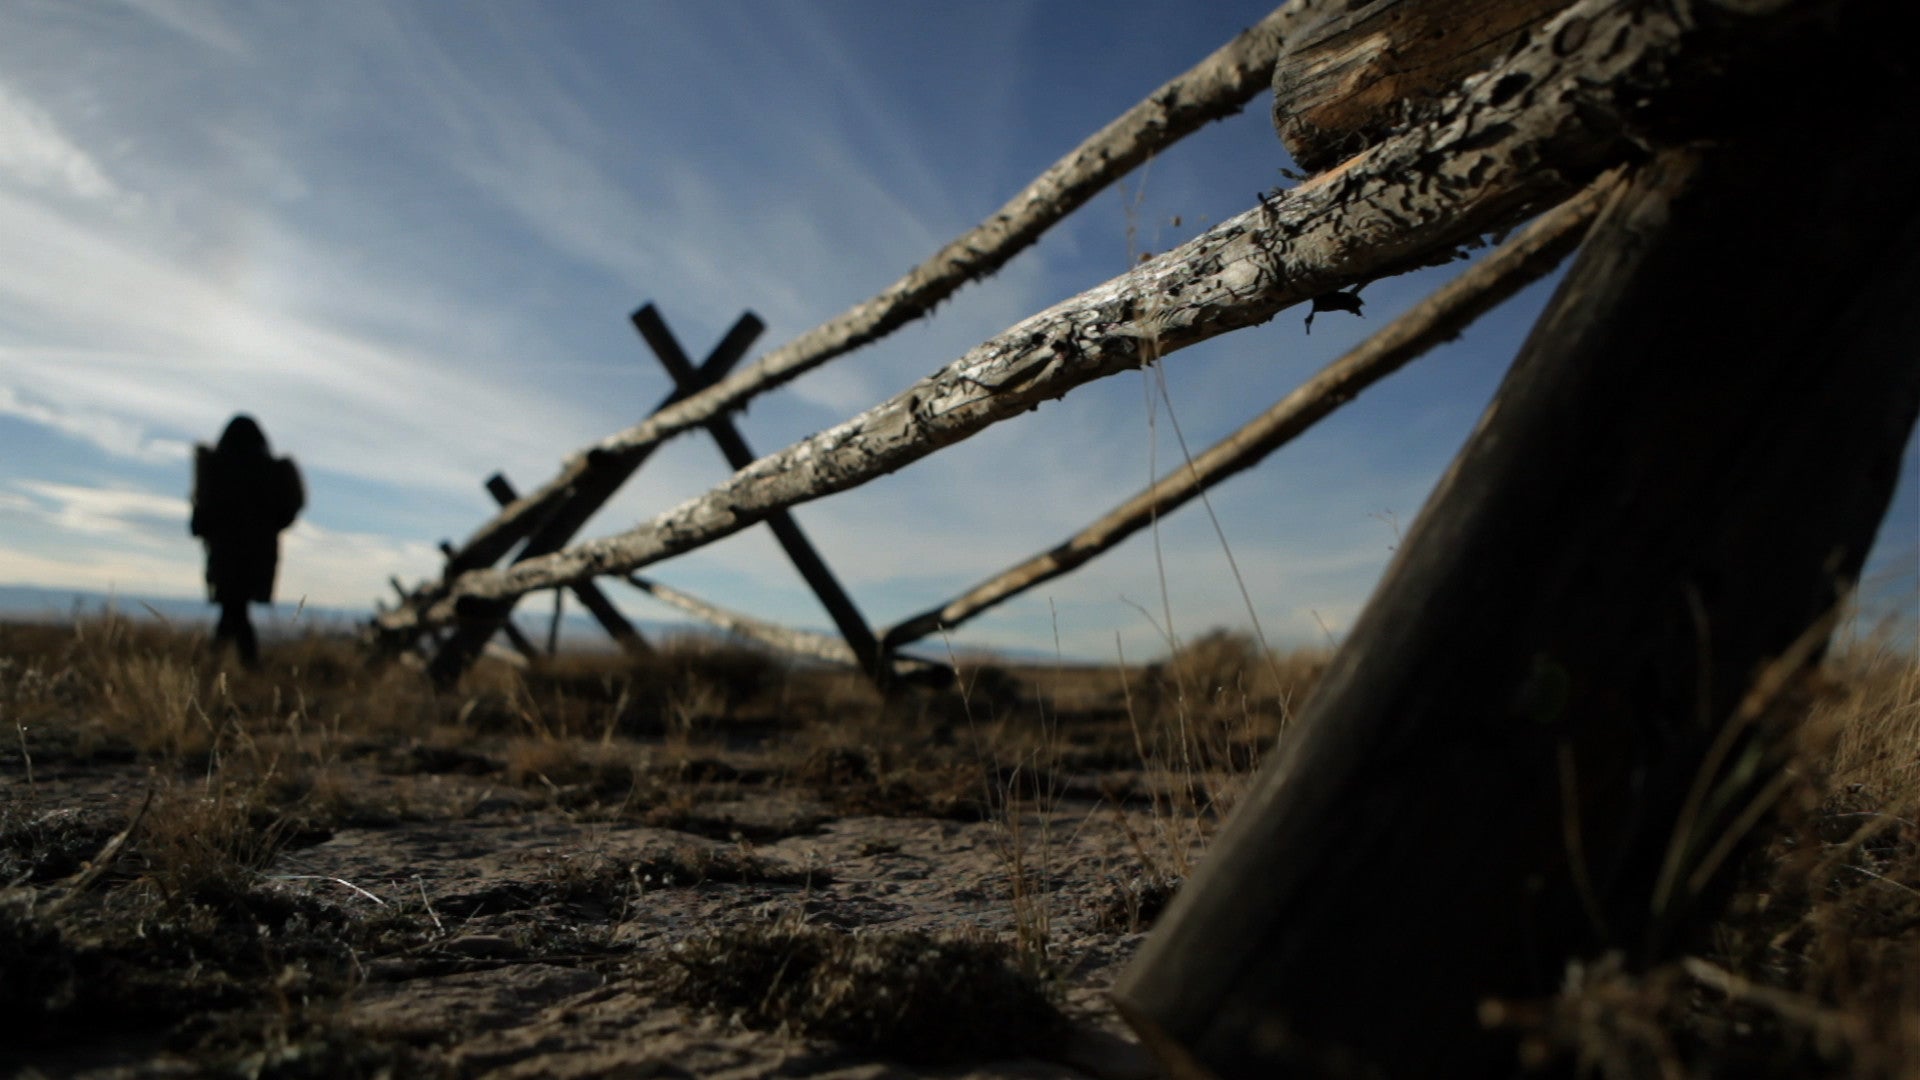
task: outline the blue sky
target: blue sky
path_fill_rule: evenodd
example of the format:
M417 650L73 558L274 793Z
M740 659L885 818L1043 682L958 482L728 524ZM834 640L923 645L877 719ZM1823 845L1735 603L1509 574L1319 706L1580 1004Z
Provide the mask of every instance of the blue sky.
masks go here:
M1079 140L1266 13L1269 0L1117 3L619 2L518 3L355 0L309 5L171 0L8 0L0 20L0 335L0 583L188 596L198 592L199 551L185 531L190 449L243 409L306 471L311 507L286 540L281 600L369 607L392 574L411 581L437 572L436 541L463 538L492 512L480 481L497 468L526 490L547 480L567 453L639 420L669 384L625 321L630 309L652 300L696 359L749 307L769 323L757 355L868 297L992 211ZM796 514L876 626L908 616L1067 536L1179 460L1173 421L1197 454L1446 277L1441 268L1369 286L1367 321L1326 314L1306 336L1298 312L1171 357L1164 366L1172 414L1151 378L1132 373L1097 384L867 487L803 507ZM1345 629L1547 296L1541 285L1211 497L1263 628L1275 643L1316 643ZM931 318L756 401L739 424L758 452L774 451L887 397L1024 316L1124 271L1137 251L1161 251L1251 204L1287 163L1260 102L1178 145ZM1212 524L1197 503L1102 560L964 628L955 645L1037 647L1097 659L1158 653L1166 610L1181 635L1250 620ZM649 570L662 581L765 618L820 628L826 618L762 529ZM668 445L587 531L618 532L705 489L728 473L711 442L693 434ZM1900 496L1869 574L1911 618L1920 512L1911 447ZM615 584L616 599L644 618L664 612Z

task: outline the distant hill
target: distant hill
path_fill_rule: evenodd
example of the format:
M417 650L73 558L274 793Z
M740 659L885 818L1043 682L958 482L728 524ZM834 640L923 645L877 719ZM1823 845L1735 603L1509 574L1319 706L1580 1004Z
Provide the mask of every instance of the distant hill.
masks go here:
M177 627L211 630L218 610L201 599L0 584L0 621L66 622L110 610L137 621L158 620ZM373 609L303 606L282 601L269 608L254 607L254 623L263 637L270 639L313 633L354 634L373 617ZM563 648L586 651L610 650L616 647L602 628L576 605L570 605L561 622L560 641ZM633 622L650 642L688 636L723 638L726 634L702 623L639 619ZM544 647L550 627L550 600L525 604L513 621L532 642ZM1061 663L1051 651L1018 648L1001 650L968 650L965 655L1017 663ZM927 658L947 659L942 649L925 645L908 651Z
M138 621L157 620L179 627L212 629L218 610L202 599L7 585L0 585L0 620L58 622L98 615L109 610ZM269 608L254 607L253 621L263 637L272 638L312 633L354 633L373 617L373 609L303 606L282 601ZM615 647L599 624L574 603L561 619L560 642L564 648L590 651ZM653 641L686 635L723 637L723 633L701 623L640 619L633 622L642 635ZM550 628L551 601L528 602L515 616L514 622L536 645L545 645Z
M33 621L65 621L112 611L136 620L157 620L180 626L211 626L217 614L216 608L201 599L11 585L0 585L0 618ZM371 610L311 607L297 608L295 604L279 603L268 609L256 609L255 621L264 632L282 634L312 630L347 630L371 617Z
M0 585L0 619L31 621L67 621L77 617L95 616L110 610L137 621L158 620L177 626L212 628L218 610L202 599L7 585ZM324 607L279 601L269 608L255 606L252 618L262 634L271 637L310 633L352 633L372 618L373 608ZM598 624L576 607L562 617L561 641L570 647L585 648L612 644ZM545 643L551 617L532 607L516 615L515 622L535 642ZM711 632L699 625L647 620L635 622L642 634L652 637Z

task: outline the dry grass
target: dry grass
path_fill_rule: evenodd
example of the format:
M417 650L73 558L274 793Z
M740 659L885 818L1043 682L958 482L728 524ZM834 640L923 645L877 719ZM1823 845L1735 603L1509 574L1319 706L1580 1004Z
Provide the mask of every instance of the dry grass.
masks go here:
M1800 726L1794 790L1749 858L1729 905L1695 953L1647 971L1628 971L1613 957L1573 968L1561 997L1546 1003L1489 1005L1485 1017L1526 1031L1525 1053L1534 1064L1573 1064L1581 1075L1609 1077L1920 1077L1920 805L1920 661L1908 650L1857 646L1828 664L1823 690Z
M725 1006L746 1022L949 1059L972 1053L927 1000L977 1027L1003 1001L1030 1004L1057 967L1054 942L1069 914L1114 935L1149 927L1315 683L1324 655L1270 655L1242 636L1209 634L1154 666L962 664L958 694L883 701L859 679L701 640L667 643L655 657L576 656L530 669L483 663L455 692L434 692L414 670L369 670L353 642L319 637L270 645L259 673L222 665L198 635L112 617L66 626L0 626L0 1032L52 1041L108 1023L163 1026L173 1041L226 1068L289 1057L422 1065L421 1048L354 1041L326 1013L373 957L435 957L455 912L400 902L349 909L294 896L272 880L281 858L340 829L540 811L581 823L579 848L557 850L522 887L530 900L620 919L653 889L751 885L805 889L829 879L826 868L764 860L749 844L818 828L819 812L996 822L1015 933L994 942L850 934L799 925L719 934L648 969L680 996L724 1003L727 985L758 985L761 996ZM1920 665L1911 651L1855 647L1834 660L1802 732L1794 793L1747 862L1731 905L1693 955L1645 972L1602 958L1568 972L1566 992L1551 1001L1490 1004L1487 1019L1519 1029L1535 1065L1595 1076L1920 1076ZM1056 811L1065 801L1110 803L1130 842L1100 911L1068 914L1053 902ZM638 859L605 857L587 837L593 822L641 822L708 838ZM728 810L743 792L791 793L804 806L791 821L737 821ZM634 949L629 940L571 935L535 940L526 953ZM965 985L936 982L929 957L971 973ZM76 803L55 793L111 782L111 794ZM240 1029L193 1017L253 1015ZM443 777L484 789L454 797Z
M1045 986L1024 970L1003 943L980 937L941 937L918 933L852 934L789 920L708 934L680 943L653 961L654 976L670 999L727 1015L750 1028L775 1029L871 1048L911 1063L936 1064L1044 1052L1056 1042L1066 1027Z

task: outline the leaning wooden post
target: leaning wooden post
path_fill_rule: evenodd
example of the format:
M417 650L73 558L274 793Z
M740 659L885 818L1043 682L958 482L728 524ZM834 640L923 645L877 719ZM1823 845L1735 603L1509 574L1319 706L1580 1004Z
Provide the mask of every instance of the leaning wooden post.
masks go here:
M748 404L751 399L928 314L963 285L994 272L1065 217L1152 156L1210 122L1233 115L1268 85L1279 44L1298 15L1303 0L1290 1L1183 73L1170 80L1058 160L988 218L956 238L886 289L757 359L751 367L644 421L569 459L556 477L482 526L464 545L462 570L492 565L532 530L531 520L544 515L604 462L624 460L673 435Z
M1825 643L1823 619L1847 594L1886 508L1920 403L1920 151L1912 65L1807 59L1749 74L1723 101L1750 108L1744 133L1720 114L1721 149L1667 152L1604 214L1480 425L1434 494L1301 719L1114 991L1121 1009L1176 1075L1493 1075L1512 1068L1512 1039L1479 1023L1483 1001L1553 993L1571 959L1617 948L1642 964L1672 953L1708 914L1736 841L1776 793L1782 697Z
M856 660L856 665L884 692L889 688L893 667L860 611L789 512L778 510L768 514L765 521L786 554L827 611ZM677 385L690 394L698 385L698 373L654 306L650 304L632 313L629 319ZM758 459L730 418L722 414L705 425L730 466L738 470Z

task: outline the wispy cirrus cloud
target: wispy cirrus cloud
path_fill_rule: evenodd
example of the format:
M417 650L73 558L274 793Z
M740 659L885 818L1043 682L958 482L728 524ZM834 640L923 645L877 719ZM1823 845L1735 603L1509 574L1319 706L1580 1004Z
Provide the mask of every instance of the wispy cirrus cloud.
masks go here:
M209 49L239 55L246 54L247 46L241 34L235 30L223 14L221 6L204 0L118 0L121 4L159 25Z
M65 197L86 200L103 200L122 194L97 161L79 145L44 110L0 82L0 177L17 185Z
M105 412L89 411L64 411L47 404L30 400L13 388L0 385L0 416L9 416L41 426L90 444L111 455L152 463L183 462L189 457L190 445L183 440L155 437L139 422Z
M21 481L15 486L31 500L28 512L39 512L46 522L73 533L133 538L149 538L160 524L176 534L190 514L190 505L186 499L137 490L93 487L37 481Z

